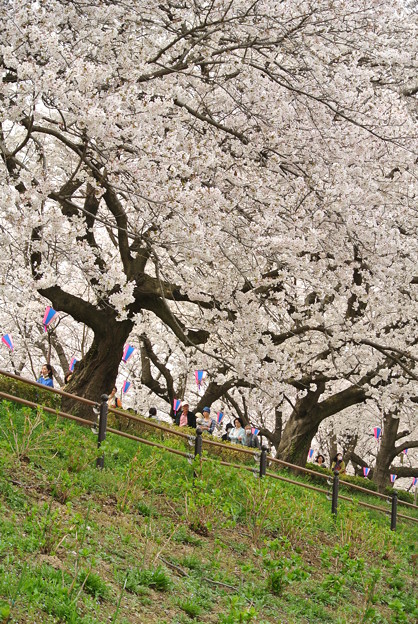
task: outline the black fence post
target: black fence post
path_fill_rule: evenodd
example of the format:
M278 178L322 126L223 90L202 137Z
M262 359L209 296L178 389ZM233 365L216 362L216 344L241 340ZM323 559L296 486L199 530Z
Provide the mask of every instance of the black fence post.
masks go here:
M106 436L107 421L108 411L108 395L104 394L101 396L101 400L99 416L98 446L98 450L101 446L101 443L105 440ZM103 469L104 465L104 454L103 454L97 458L96 463L97 468Z
M195 450L194 457L196 458L197 456L201 457L202 453L202 432L200 428L196 428L195 446ZM194 470L194 479L196 479L199 475L197 474L195 468Z
M259 477L261 478L266 475L267 461L267 451L268 449L264 446L262 446L261 449L260 464L259 473Z
M397 509L398 495L396 491L394 491L392 495L391 519L391 530L394 531L396 530L397 518Z
M335 470L334 475L332 489L332 515L337 516L338 499L339 483L339 473Z

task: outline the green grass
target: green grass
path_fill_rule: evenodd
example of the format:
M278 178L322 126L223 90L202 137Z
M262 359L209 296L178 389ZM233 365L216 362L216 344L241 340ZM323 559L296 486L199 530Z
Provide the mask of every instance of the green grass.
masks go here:
M105 454L105 470L96 470L97 440L88 429L41 414L34 432L29 425L37 419L34 413L3 402L0 406L0 622L99 624L105 621L120 624L146 622L152 624L193 622L231 624L242 622L273 623L391 624L416 622L418 612L415 594L417 525L399 520L397 533L390 531L388 516L340 500L337 519L330 515L330 501L323 495L276 480L255 478L250 471L223 468L215 458L194 466L181 457L110 434L101 449ZM168 438L163 444L184 450L183 442ZM377 502L362 494L359 500ZM194 480L193 469L200 473Z

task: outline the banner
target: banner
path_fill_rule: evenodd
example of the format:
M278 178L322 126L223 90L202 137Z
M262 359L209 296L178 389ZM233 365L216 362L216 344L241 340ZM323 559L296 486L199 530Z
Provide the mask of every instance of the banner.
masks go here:
M9 334L6 334L2 336L2 341L12 352L14 349L14 344L12 338L13 337Z
M135 349L132 345L126 344L124 348L122 359L122 361L126 363L132 355L134 353Z

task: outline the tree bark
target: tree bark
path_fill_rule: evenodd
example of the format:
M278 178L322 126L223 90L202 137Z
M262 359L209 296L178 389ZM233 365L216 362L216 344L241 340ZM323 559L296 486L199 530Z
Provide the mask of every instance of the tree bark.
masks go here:
M102 394L108 394L114 387L120 363L122 358L124 345L127 340L132 329L132 322L127 320L119 322L109 317L106 329L101 332L95 332L91 346L83 359L76 364L74 374L66 389L70 392L99 403ZM62 405L63 410L83 417L90 420L96 419L91 407L71 399L63 398Z
M377 486L379 492L383 492L388 485L390 485L390 473L389 468L394 456L393 453L397 439L399 423L399 418L395 418L392 414L384 414L383 429L380 439L378 452L376 458L376 463L372 478Z

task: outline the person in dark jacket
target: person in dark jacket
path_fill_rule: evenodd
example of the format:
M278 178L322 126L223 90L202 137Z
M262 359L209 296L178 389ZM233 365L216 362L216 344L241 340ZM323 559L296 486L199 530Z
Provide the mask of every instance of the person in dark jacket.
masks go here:
M256 448L259 449L260 447L260 442L258 436L252 432L252 428L251 425L246 425L245 428L245 434L244 445L252 448Z
M185 426L192 428L196 428L196 418L194 413L189 410L189 404L187 400L182 400L181 407L178 411L175 416L175 424L180 427Z
M232 428L233 430L233 425L230 423L228 423L225 428L225 432L222 436L221 438L223 441L230 442L230 440L229 433Z

